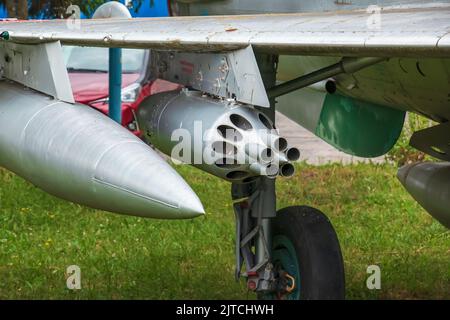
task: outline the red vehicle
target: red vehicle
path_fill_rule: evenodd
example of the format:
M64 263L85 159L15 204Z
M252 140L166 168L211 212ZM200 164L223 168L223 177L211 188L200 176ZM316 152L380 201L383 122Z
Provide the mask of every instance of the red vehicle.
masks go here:
M73 92L74 98L76 102L88 105L108 115L108 94L109 90L108 65L108 48L86 47L64 46L64 56ZM174 90L180 87L180 85L158 79L152 81L149 71L149 65L150 51L141 49L123 49L122 54L122 124L136 135L141 136L136 117L136 111L140 103L148 96L160 92Z

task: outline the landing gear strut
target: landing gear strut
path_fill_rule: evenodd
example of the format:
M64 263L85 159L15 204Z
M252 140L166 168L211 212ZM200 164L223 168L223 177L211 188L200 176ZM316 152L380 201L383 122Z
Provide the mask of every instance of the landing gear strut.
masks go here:
M328 218L319 210L305 206L297 206L289 207L279 210L273 218L265 216L267 207L263 204L269 202L267 186L268 182L265 177L255 183L243 185L233 185L232 194L235 201L234 206L236 217L236 228L237 232L236 243L236 279L243 275L247 280L248 289L255 292L260 299L287 299L291 300L308 299L345 299L345 282L343 261L337 236ZM245 262L245 272L240 271Z

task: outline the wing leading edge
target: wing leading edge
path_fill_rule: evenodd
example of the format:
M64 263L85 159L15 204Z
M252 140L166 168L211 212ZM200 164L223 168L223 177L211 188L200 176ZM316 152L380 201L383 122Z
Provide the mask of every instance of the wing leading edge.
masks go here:
M67 44L93 46L141 48L198 52L212 52L242 49L250 44L257 52L306 55L352 56L450 57L450 4L432 7L412 8L383 8L378 18L374 20L371 14L361 10L323 13L306 13L229 16L181 17L133 19L110 19L82 20L75 24L62 20L0 23L0 32L10 41L29 44L57 41Z

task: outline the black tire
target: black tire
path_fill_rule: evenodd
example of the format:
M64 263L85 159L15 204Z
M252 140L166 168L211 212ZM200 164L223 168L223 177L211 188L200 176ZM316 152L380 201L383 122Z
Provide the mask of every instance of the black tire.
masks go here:
M288 251L283 249L283 244L290 241L292 245L286 246L291 248L291 252L295 252L296 266L299 273L298 291L290 299L297 299L308 300L315 299L345 299L345 279L343 259L338 239L333 227L327 217L320 210L306 206L294 206L281 209L277 213L277 217L272 220L272 236L273 242L272 249L272 253L284 254ZM274 263L282 264L281 259L276 260L277 254L274 254Z

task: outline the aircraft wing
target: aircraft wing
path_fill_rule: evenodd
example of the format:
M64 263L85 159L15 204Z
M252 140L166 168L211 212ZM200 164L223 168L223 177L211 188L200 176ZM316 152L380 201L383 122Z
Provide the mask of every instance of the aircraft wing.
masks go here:
M255 51L282 54L341 56L432 57L448 57L450 53L450 5L443 4L428 7L412 8L399 7L385 8L378 13L368 12L364 10L320 13L267 14L259 15L229 16L176 17L158 18L130 19L62 20L0 23L0 30L5 38L17 43L34 44L60 40L64 44L116 47L145 48L199 52L219 52L244 48L251 45Z
M371 85L355 85L354 70L350 67L338 82L338 91L335 95L313 92L314 100L310 97L286 95L278 99L277 108L315 134L339 149L358 156L373 157L386 153L393 145L401 132L405 110L417 111L434 119L447 119L447 89L441 90L430 98L414 87L416 73L427 74L432 88L444 83L443 79L429 76L445 72L445 68L435 67L424 73L421 68L427 68L426 58L450 58L450 3L408 7L402 6L383 8L378 12L360 10L314 13L271 14L228 16L168 17L164 18L64 20L9 22L0 23L0 33L4 44L11 44L10 56L15 56L15 46L44 45L58 41L72 45L155 49L152 59L152 74L156 77L175 82L221 97L232 97L237 101L263 107L269 106L269 100L253 52L298 56L301 61L294 62L293 69L297 69L300 64L308 64L307 56L330 56L318 58L326 60L341 57L356 59L395 58L371 68L363 82ZM26 82L39 77L27 77L10 66L10 75L20 76L18 81L37 89ZM395 76L405 82L412 81L404 95L405 86L397 86L397 91L382 86L395 87L388 81L396 81ZM412 61L401 64L398 60L403 58L422 59L423 63ZM309 89L296 90L297 94L307 94ZM53 96L56 90L40 90ZM22 68L22 62L17 62L17 68ZM375 91L369 99L370 90ZM409 64L413 67L408 74ZM53 87L61 81L54 81Z

